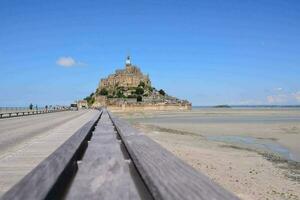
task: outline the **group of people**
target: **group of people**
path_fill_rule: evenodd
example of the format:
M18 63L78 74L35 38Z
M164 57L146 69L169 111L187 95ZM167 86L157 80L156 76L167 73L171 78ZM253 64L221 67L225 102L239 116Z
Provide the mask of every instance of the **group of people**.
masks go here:
M32 110L33 110L34 106L32 103L29 105L29 109ZM47 105L44 107L47 112L48 109L48 105ZM38 106L36 104L35 106L35 110L38 110Z

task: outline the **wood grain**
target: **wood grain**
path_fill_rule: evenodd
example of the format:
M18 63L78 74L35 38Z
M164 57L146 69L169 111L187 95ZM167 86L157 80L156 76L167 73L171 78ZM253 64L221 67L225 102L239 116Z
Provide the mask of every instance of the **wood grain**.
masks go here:
M116 131L114 131L114 127L109 119L108 114L104 112L99 122L91 140L89 143L87 150L81 162L77 173L69 191L66 199L78 200L85 199L92 199L90 200L99 199L110 200L115 199L130 200L141 199L140 192L132 176L129 161L125 159L121 147L121 141L117 140Z

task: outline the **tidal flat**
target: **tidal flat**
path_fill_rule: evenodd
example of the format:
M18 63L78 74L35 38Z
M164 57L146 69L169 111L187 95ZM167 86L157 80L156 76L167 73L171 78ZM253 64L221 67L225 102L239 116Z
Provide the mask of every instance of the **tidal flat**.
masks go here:
M241 198L242 199L300 199L300 108L246 108L195 108L189 111L132 112L120 113L114 113L128 121L141 131L186 162Z

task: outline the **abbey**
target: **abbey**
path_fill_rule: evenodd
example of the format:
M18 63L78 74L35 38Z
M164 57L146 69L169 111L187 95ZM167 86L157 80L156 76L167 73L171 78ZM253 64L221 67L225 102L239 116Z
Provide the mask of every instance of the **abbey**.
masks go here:
M107 88L105 89L110 89L118 87L130 88L134 87L138 87L141 82L148 86L151 86L151 82L148 75L144 75L139 68L131 64L131 61L129 55L126 60L126 62L125 69L117 70L116 70L115 74L113 74L109 76L105 79L101 79L101 81L99 87L100 89Z
M128 56L125 62L125 67L122 69L116 70L114 74L109 75L108 77L101 80L97 89L95 93L90 96L86 98L91 106L95 107L106 106L111 109L132 110L166 110L183 109L181 110L191 109L191 104L186 100L181 100L175 97L170 96L162 89L158 90L151 86L151 81L148 75L143 74L141 70L136 66L131 63L131 58Z

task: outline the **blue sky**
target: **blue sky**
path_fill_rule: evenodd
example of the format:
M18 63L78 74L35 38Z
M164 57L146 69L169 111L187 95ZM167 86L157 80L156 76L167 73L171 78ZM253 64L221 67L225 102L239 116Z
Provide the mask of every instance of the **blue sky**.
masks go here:
M238 104L300 104L300 0L213 0L209 1L193 0L182 1L176 0L132 0L88 1L64 0L58 1L22 0L0 0L0 68L1 72L0 87L0 106L20 106L32 103L41 105L50 104L68 104L89 94L95 90L100 80L118 68L122 68L127 54L132 56L133 63L141 67L143 72L149 74L155 87L165 89L169 94L192 101L193 105Z

